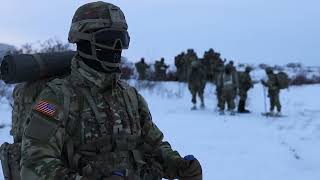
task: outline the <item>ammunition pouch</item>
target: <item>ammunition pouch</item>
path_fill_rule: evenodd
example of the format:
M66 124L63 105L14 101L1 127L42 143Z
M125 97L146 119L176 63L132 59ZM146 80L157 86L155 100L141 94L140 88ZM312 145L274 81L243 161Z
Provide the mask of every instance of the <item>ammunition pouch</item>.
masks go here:
M86 177L94 177L98 179L103 178L110 177L114 171L123 172L128 179L133 180L140 179L140 173L146 163L145 163L143 155L141 151L137 149L137 141L138 136L132 135L118 135L116 136L106 135L89 143L81 145L75 148L76 150L70 162L74 162L72 166L77 168L80 174Z
M1 163L3 171L4 179L7 180L19 180L21 179L20 174L21 166L20 168L21 150L21 143L16 143L10 144L6 142L2 144L0 148L0 155Z

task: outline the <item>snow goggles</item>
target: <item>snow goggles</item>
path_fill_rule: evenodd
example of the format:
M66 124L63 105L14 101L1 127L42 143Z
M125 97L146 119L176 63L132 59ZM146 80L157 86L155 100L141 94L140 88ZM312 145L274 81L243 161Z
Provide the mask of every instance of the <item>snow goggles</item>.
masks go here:
M90 41L92 44L101 48L109 49L114 50L128 49L130 41L130 37L128 32L124 30L106 29L102 29L95 32L89 34L87 33L79 33L81 39Z

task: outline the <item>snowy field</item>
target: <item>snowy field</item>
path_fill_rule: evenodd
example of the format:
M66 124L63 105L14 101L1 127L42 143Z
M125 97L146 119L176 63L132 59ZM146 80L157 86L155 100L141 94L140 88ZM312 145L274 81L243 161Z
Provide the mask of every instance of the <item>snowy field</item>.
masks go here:
M214 86L208 85L206 89L206 110L191 111L191 98L186 85L182 83L172 83L148 84L152 87L148 89L143 88L144 84L132 82L135 86L139 87L142 94L146 99L149 105L153 118L156 123L165 134L165 139L169 141L174 149L178 150L182 155L193 154L199 159L202 164L204 173L204 180L316 180L320 180L320 103L318 95L320 91L320 85L296 87L281 91L281 99L283 107L283 112L287 117L275 119L263 117L259 114L264 111L264 103L263 88L258 84L249 94L248 107L254 113L244 115L228 116L219 116L216 110L216 99L214 95ZM10 124L11 108L4 103L0 107L0 123ZM9 135L9 128L0 129L1 143L12 140Z

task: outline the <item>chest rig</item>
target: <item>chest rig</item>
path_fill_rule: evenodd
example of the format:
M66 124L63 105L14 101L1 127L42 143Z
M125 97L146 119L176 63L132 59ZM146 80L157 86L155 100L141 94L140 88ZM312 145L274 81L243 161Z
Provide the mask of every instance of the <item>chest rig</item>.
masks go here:
M138 109L138 96L136 90L125 83L119 82L113 91L105 91L101 92L97 89L83 86L75 86L69 94L70 98L63 98L69 102L64 102L65 104L69 103L68 118L66 122L66 130L70 136L67 141L65 150L69 165L83 176L92 177L96 179L102 179L110 176L115 172L120 172L131 180L140 180L140 172L145 163L140 149L138 148L142 145L140 119ZM65 96L69 93L64 92Z

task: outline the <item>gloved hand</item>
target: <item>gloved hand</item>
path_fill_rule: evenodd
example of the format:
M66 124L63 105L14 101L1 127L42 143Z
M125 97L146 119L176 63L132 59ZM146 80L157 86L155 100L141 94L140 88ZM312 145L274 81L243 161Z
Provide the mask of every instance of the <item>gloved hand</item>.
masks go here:
M112 171L112 176L107 178L103 178L103 180L124 180L125 178L124 179L125 174L123 172L119 171L114 171L113 173Z
M124 180L124 177L118 176L113 175L113 176L107 178L103 178L103 180Z
M192 155L187 155L189 156L186 156L182 159L180 159L178 164L177 165L177 171L180 180L202 180L202 168L199 161Z

